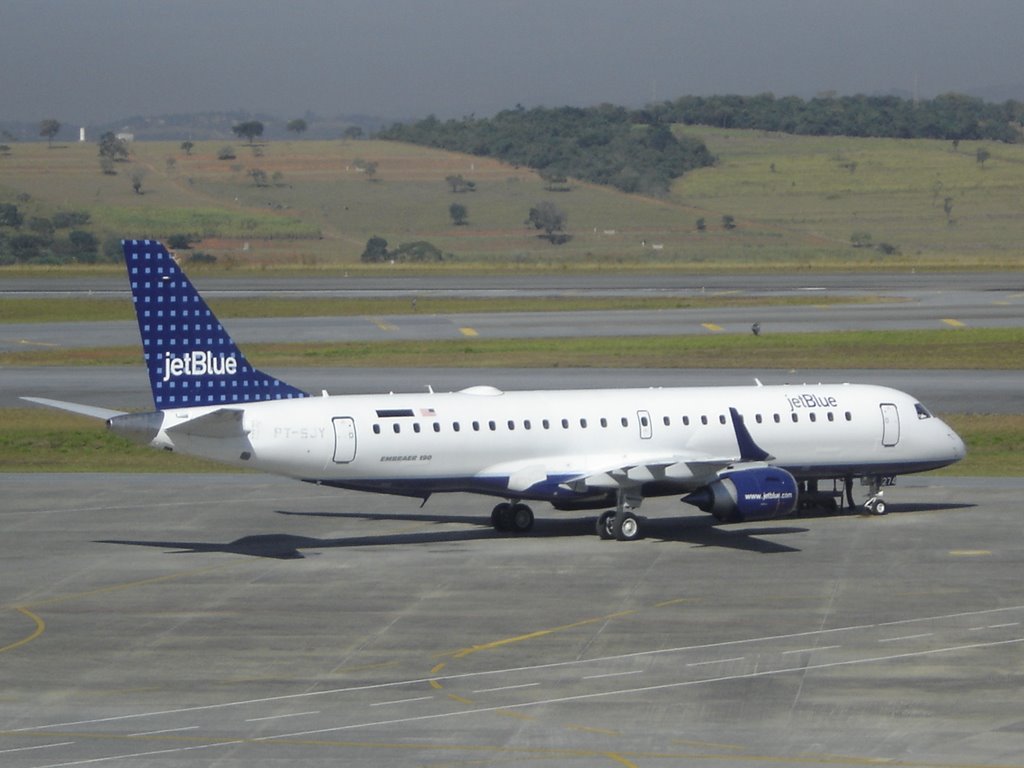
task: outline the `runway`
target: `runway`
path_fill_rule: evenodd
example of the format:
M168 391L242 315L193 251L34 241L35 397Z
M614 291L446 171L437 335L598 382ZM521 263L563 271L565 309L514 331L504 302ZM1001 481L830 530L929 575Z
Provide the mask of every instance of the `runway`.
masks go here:
M539 509L535 534L520 539L491 530L485 501L459 495L433 499L423 510L408 500L333 491L254 475L0 475L0 564L0 760L13 768L82 765L347 765L714 766L803 765L1024 766L1024 590L1018 572L1024 553L1023 480L911 478L887 493L891 514L883 518L849 515L716 527L671 499L646 502L649 537L636 543L602 542L592 534L593 518Z
M601 310L562 312L502 312L443 315L415 313L411 306L408 314L379 317L233 318L225 322L238 343L281 342L320 344L355 341L536 338L667 335L750 334L753 323L758 323L762 334L862 330L889 330L1024 327L1024 292L998 292L967 290L947 290L888 295L889 302L862 304L838 304L636 310ZM0 351L137 345L139 332L134 321L0 324Z

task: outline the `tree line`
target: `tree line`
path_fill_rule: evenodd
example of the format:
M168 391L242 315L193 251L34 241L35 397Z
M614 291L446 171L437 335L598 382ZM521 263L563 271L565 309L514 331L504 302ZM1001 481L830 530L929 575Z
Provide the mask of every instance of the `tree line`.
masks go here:
M626 192L659 195L666 194L673 180L694 169L714 164L715 159L699 139L674 135L670 126L677 124L771 131L802 135L1002 141L1012 143L1024 140L1024 102L1010 101L999 104L960 94L944 94L929 100L914 100L891 96L824 96L805 100L795 96L778 98L769 94L750 95L687 96L634 110L609 105L587 108L564 107L504 110L491 118L468 117L443 121L431 116L414 123L396 124L378 133L376 137L494 158L535 169L548 179L570 177L614 187Z
M723 128L752 129L801 135L962 140L988 140L1015 143L1024 140L1024 103L1013 101L992 103L962 94L944 94L929 100L914 100L891 96L826 96L806 100L796 97L776 98L772 93L753 96L688 96L648 107L640 112L639 121L654 124L706 125Z
M570 177L614 187L626 192L656 195L666 194L672 181L689 170L714 164L714 157L700 140L674 136L668 123L645 124L637 120L638 113L621 107L603 105L590 108L517 108L500 112L492 118L467 117L462 119L442 121L433 116L410 124L396 124L378 133L376 138L402 141L431 147L500 159L506 162L535 169L553 178Z

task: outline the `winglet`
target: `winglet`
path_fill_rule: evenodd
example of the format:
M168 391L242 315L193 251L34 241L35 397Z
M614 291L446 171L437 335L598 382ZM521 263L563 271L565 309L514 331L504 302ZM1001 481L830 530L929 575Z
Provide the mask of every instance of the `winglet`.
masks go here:
M774 457L757 445L745 426L743 418L735 408L731 407L729 409L740 453L740 458L745 461L772 461Z

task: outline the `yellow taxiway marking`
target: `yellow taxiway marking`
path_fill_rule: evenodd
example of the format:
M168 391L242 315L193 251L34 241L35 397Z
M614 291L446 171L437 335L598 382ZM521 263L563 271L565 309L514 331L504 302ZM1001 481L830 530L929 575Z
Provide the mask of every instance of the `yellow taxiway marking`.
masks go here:
M720 332L724 330L721 326L717 325L717 324L709 322L700 324L707 330L713 332Z
M465 705L473 705L476 703L472 700L455 694L449 693L448 695L449 699Z
M472 654L534 639L559 632L630 615L637 614L637 610L627 610L602 616L586 619L573 623L551 628L539 630L521 635L502 639L461 649L450 654L454 658L464 658Z
M35 628L32 633L21 639L0 648L0 653L7 652L13 650L29 643L41 636L45 630L46 625L43 619L27 608L17 605L14 609L31 620L35 623Z
M964 323L958 320L951 318L943 318L942 322L952 327L964 327Z
M459 330L462 335L468 337L476 337L480 334L473 328L469 327L460 327Z
M14 342L23 346L52 347L59 347L60 343L44 342L34 341L26 339L18 339ZM13 341L9 339L3 339L3 341L8 342Z
M398 330L398 326L391 323L382 318L377 317L371 318L372 322L380 329L386 331L394 331Z
M952 556L966 557L991 555L993 553L989 550L952 550L948 553Z
M588 733L593 733L614 736L620 736L622 732L610 729L600 728L571 723L564 726L568 729Z

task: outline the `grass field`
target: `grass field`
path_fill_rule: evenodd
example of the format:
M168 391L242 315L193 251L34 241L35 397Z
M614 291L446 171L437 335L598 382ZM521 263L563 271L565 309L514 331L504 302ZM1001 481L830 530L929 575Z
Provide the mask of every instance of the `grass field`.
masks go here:
M1024 365L1024 332L1020 329L963 329L939 330L863 331L754 335L599 337L548 339L476 339L355 342L310 345L303 343L261 343L246 345L246 355L257 367L454 367L477 368L507 367L528 368L751 368L767 370L834 369L899 369L1020 370ZM0 365L24 366L71 365L139 365L140 351L135 347L30 350L0 353Z
M429 297L417 298L415 315L511 312L569 312L591 310L657 310L661 309L786 306L830 306L856 304L898 303L905 299L876 296L744 296L707 294L693 297L546 297L512 296L497 302L490 298L463 298ZM256 317L317 317L407 315L412 309L409 298L326 298L316 297L290 298L222 298L209 302L219 318ZM88 322L135 319L133 306L127 299L87 298L62 298L60 304L28 298L20 298L0 303L0 323Z
M695 171L677 182L666 200L632 196L588 184L575 184L571 192L548 192L534 172L489 160L387 142L365 141L280 141L251 147L235 143L235 160L217 160L222 142L200 142L188 157L173 142L140 142L131 146L132 158L112 177L100 173L95 144L16 144L0 162L0 202L16 202L30 216L49 216L59 210L86 210L100 235L164 237L176 233L195 233L205 238L197 247L218 257L218 269L336 269L384 272L423 270L630 270L921 269L1021 269L1024 222L1021 209L1024 145L984 145L992 156L982 167L974 157L979 144L963 141L955 152L950 142L798 137L749 131L722 131L704 127L677 129L703 138L720 160L716 167ZM361 265L358 260L368 238L384 236L391 245L425 239L451 255L441 266ZM524 225L530 207L547 198L568 213L569 243L555 247ZM854 231L899 249L892 255L850 245ZM477 183L477 192L452 194L444 178L457 173ZM468 207L469 225L454 226L447 211L453 201ZM255 168L278 178L270 187L256 187L249 172ZM141 195L133 193L129 177L139 168L145 173ZM361 160L379 163L373 179L359 169ZM723 215L734 216L738 227L728 232L721 226ZM706 231L697 231L697 218L705 219Z

